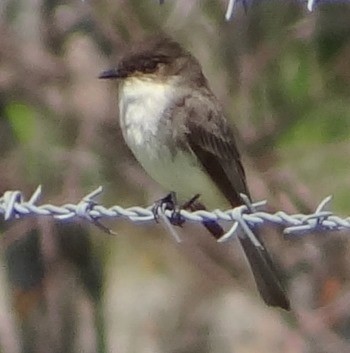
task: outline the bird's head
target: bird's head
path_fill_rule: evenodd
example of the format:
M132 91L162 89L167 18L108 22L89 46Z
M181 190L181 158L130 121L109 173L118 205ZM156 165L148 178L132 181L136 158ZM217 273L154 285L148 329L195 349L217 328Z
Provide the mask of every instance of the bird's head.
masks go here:
M137 78L147 80L165 81L168 79L176 77L180 79L190 78L192 82L199 80L205 80L202 73L200 65L196 59L176 42L169 37L160 37L148 39L135 44L129 52L124 55L117 65L113 68L102 72L98 77L102 79L110 79L127 80L131 78Z

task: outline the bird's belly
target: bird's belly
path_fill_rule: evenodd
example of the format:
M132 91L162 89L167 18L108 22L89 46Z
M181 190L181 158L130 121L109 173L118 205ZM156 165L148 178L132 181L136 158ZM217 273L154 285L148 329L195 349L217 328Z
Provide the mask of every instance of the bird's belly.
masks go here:
M228 203L219 190L207 174L201 167L195 156L189 152L185 152L180 150L174 153L164 144L159 143L154 136L145 143L141 144L128 143L132 151L136 158L148 174L168 192L172 191L176 192L179 201L182 203L187 201L195 195L200 194L200 200L207 208L212 209L228 206Z

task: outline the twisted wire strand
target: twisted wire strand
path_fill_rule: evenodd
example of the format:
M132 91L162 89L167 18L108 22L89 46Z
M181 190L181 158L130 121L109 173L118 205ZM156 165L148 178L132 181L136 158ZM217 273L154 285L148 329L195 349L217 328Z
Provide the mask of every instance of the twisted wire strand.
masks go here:
M308 233L346 230L350 229L350 217L342 218L326 210L332 197L326 197L316 208L313 214L296 214L290 215L282 211L271 213L266 212L261 208L266 204L266 200L250 203L246 196L242 195L246 204L235 208L223 211L218 209L211 211L199 211L191 212L184 210L179 211L183 221L201 223L205 220L212 220L226 222L231 225L230 229L217 241L224 242L236 236L239 230L245 232L254 242L253 228L266 224L280 226L286 235L302 236ZM42 193L42 189L40 185L27 202L21 191L7 191L0 198L0 213L6 221L27 217L42 216L51 217L59 221L71 220L75 218L85 219L110 234L115 234L99 222L104 219L126 219L135 223L155 222L157 217L154 212L153 206L145 207L136 206L127 208L116 205L107 208L97 203L96 198L104 191L101 186L81 199L77 204L68 203L60 206L48 204L38 205L38 201ZM171 210L159 209L159 215L170 224L173 214ZM179 241L178 236L173 232L175 239Z
M232 17L234 12L234 8L239 4L237 3L241 3L246 11L247 11L248 5L249 4L260 0L228 0L225 16L226 21L229 21ZM308 11L312 12L315 8L316 4L322 0L298 0L298 1L305 2L307 7ZM159 4L163 4L166 0L158 0ZM325 2L331 2L335 0L333 0L323 0ZM338 0L344 2L348 1L350 0Z

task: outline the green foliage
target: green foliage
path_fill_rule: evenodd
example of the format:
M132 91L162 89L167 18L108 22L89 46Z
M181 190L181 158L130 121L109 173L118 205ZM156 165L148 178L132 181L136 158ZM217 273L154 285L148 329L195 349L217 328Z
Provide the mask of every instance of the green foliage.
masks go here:
M35 122L36 112L30 105L18 102L12 102L7 105L5 109L5 113L12 128L14 136L16 137L19 143L24 144L28 143L34 138Z
M301 144L307 146L334 142L348 139L350 135L350 122L349 117L350 105L345 103L343 100L336 99L332 100L315 101L313 109L306 111L302 117L286 132L280 140L281 145L288 146L299 145Z

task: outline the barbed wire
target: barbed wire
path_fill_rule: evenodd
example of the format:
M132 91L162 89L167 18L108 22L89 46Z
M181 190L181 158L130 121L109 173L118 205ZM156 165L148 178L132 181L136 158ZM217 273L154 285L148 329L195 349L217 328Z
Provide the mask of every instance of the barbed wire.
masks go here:
M313 214L297 214L289 215L283 211L279 211L272 214L262 210L267 201L260 201L251 203L245 195L241 195L246 204L235 208L224 211L218 209L211 211L199 211L191 212L184 210L180 210L178 215L182 221L201 223L206 220L227 222L231 225L228 231L217 241L224 242L236 236L239 231L243 231L254 241L253 230L263 224L281 226L285 235L303 235L307 233L350 230L350 217L344 218L338 217L326 209L332 197L326 197L316 208ZM135 223L156 222L159 216L170 226L174 211L161 208L155 213L154 206L144 207L137 206L126 208L117 205L107 208L97 203L96 199L104 191L101 186L84 197L76 204L69 203L59 206L48 204L36 205L42 193L42 187L39 186L27 202L22 192L18 191L7 191L0 198L0 213L6 221L28 217L39 216L51 217L59 222L78 218L87 220L101 229L111 234L116 234L101 223L102 219L126 219ZM174 227L170 227L176 240L180 242Z
M254 2L263 1L261 0L228 0L228 3L225 15L225 19L228 21L232 18L235 6L239 3L241 3L245 10L246 12L249 5ZM305 3L308 10L308 11L312 12L315 8L317 4L318 5L323 2L324 3L329 2L327 3L342 2L349 2L349 0L297 0L297 1Z
M256 2L261 1L262 0L228 0L227 9L226 8L225 18L228 22L231 19L234 11L234 9L240 2L246 11L247 11L248 6L255 1ZM329 2L327 3L336 2L349 2L350 0L297 0L297 1L305 3L307 8L310 12L312 12L317 4L323 2ZM160 4L164 4L165 0L158 0Z

